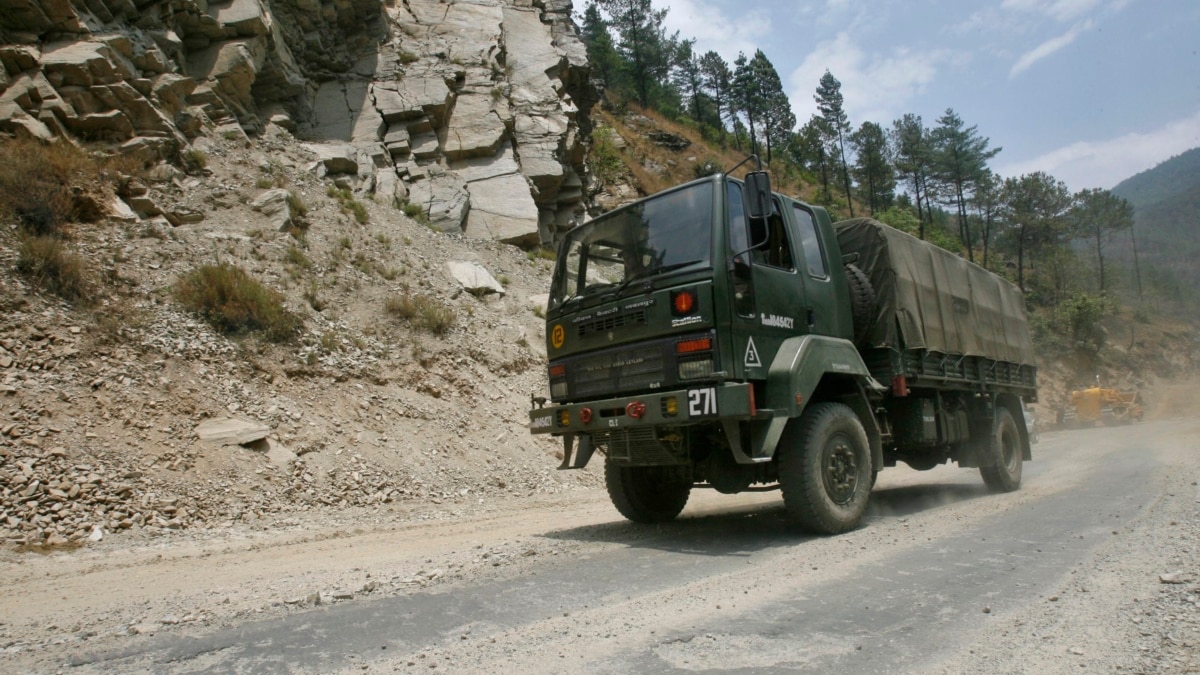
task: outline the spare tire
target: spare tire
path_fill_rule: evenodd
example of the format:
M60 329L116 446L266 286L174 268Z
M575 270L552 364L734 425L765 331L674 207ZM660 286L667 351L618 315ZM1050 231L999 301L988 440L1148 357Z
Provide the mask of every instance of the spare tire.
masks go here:
M848 262L844 267L850 290L850 302L855 346L862 346L868 335L875 316L876 295L872 285L866 274L854 264Z

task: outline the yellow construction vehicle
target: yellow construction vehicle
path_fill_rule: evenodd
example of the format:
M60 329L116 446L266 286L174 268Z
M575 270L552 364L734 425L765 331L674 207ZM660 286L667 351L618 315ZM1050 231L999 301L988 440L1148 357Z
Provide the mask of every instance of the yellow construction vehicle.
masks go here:
M1071 397L1072 406L1063 412L1062 425L1068 428L1075 428L1091 426L1101 423L1108 425L1126 424L1141 420L1144 414L1141 398L1137 391L1125 392L1110 388L1103 387L1097 382L1096 386L1072 392Z

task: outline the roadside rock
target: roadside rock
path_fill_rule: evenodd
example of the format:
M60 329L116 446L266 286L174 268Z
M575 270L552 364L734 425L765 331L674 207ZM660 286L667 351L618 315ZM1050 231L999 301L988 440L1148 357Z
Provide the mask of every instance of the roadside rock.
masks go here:
M482 266L476 262L460 261L446 261L446 268L449 275L465 290L473 295L480 296L491 293L496 293L504 296L505 290L502 285Z
M271 431L270 426L248 420L229 418L207 420L196 427L195 431L200 440L217 445L245 445L265 438Z

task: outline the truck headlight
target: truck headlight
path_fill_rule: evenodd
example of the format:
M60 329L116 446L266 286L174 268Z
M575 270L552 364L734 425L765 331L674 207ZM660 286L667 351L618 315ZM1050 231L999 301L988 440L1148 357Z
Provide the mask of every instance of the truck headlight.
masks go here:
M568 393L568 388L567 381L565 380L554 381L550 383L550 392L552 400L560 400L565 398Z
M678 370L679 379L684 380L702 378L712 375L713 371L713 361L711 357L696 359L685 361L679 361Z

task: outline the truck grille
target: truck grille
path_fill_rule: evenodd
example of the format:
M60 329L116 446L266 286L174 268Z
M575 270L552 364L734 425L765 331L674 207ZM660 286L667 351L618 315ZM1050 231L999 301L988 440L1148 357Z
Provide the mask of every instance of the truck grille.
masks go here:
M670 445L659 440L655 429L642 427L609 431L593 434L593 442L605 455L608 459L623 465L639 465L643 466L660 465L676 465L684 463L688 453L686 439Z
M573 396L584 396L634 390L664 381L664 362L662 350L658 344L647 347L611 352L581 359L573 367L575 378Z
M630 326L646 325L646 311L643 309L602 318L586 323L579 324L577 331L580 338L592 334L600 333L619 328Z

